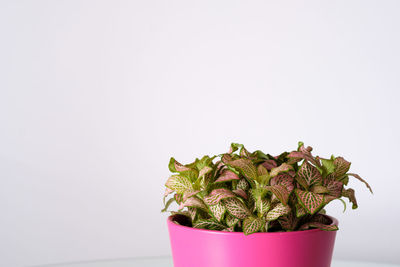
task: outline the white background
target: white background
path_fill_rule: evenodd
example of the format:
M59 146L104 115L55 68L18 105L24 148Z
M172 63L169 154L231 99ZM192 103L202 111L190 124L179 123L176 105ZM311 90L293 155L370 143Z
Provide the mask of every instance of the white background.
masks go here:
M171 155L185 164L200 156L225 152L232 141L243 143L252 151L258 149L274 154L297 148L297 141L302 140L321 156L341 155L353 163L351 169L369 181L376 193L372 196L358 180L350 183L357 193L360 209L343 211L340 201L331 204L327 211L340 220L334 258L368 260L400 263L399 155L400 41L400 1L322 1L191 1L186 0L106 1L31 1L1 0L0 6L0 266L8 267L85 260L170 254L165 214L161 214L163 185L169 174L167 165Z

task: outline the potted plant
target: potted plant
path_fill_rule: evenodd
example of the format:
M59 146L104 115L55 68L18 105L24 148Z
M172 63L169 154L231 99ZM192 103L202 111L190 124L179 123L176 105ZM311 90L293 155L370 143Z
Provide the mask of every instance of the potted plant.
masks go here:
M232 143L229 152L211 157L205 156L189 164L184 165L171 158L169 168L173 175L167 180L163 211L167 211L172 202L176 202L179 206L167 220L174 263L174 267L267 267L326 267L330 266L338 223L336 219L325 214L324 207L332 201L338 199L347 207L342 197L349 199L353 209L358 208L354 190L346 187L351 176L364 183L372 193L371 187L357 174L349 173L350 163L342 157L323 158L311 155L312 149L299 142L298 149L289 153L285 152L277 156L272 156L259 150L249 153L242 144ZM171 193L172 197L165 201Z

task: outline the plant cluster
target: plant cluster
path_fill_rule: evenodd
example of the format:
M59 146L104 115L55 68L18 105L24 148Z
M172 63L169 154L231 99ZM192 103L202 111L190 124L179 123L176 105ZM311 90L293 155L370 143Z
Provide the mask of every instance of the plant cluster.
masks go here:
M362 181L372 193L371 187L359 175L348 172L351 164L342 157L332 157L328 159L311 155L312 148L299 142L298 149L289 153L285 152L275 157L258 150L251 153L241 144L232 143L229 152L213 157L205 156L189 164L182 165L173 158L169 161L169 170L174 174L167 180L164 201L165 208L161 211L166 211L172 202L176 202L179 206L178 211L172 211L172 214L180 214L186 217L190 227L233 232L243 232L247 235L257 232L295 231L317 228L328 231L334 231L338 229L325 214L324 207L330 202L336 199L341 200L346 207L342 197L347 198L352 205L353 209L358 208L354 190L346 187L350 176ZM166 199L170 194L174 194L167 202Z

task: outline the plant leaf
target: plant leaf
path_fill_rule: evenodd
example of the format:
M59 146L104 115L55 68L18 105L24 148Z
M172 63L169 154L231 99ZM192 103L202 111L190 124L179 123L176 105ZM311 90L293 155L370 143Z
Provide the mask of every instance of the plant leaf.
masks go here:
M217 204L223 199L235 197L237 196L231 191L227 189L223 188L217 188L219 189L214 189L208 196L204 197L204 201L210 206L216 205Z
M193 191L193 186L189 179L185 177L178 175L172 175L167 181L165 185L168 189L169 188L174 191L181 194L185 192L186 191Z
M207 207L201 199L195 196L193 197L189 198L185 201L180 204L179 209L183 209L185 207L199 208L204 210L207 211L208 211L208 209Z
M276 167L277 167L277 163L273 160L268 160L264 161L261 165L263 166L269 171Z
M271 186L266 186L265 188L273 193L279 200L281 202L285 205L287 205L289 197L289 193L285 186L283 185L275 185Z
M248 199L247 193L243 190L241 189L237 189L232 191L234 192L234 193L239 196L246 200Z
M335 172L336 166L333 159L323 159L321 158L322 165L325 171L324 172L324 177L325 177Z
M291 210L292 209L288 206L283 205L282 203L278 203L274 208L267 213L266 218L267 221L271 221L275 220L284 215L288 214Z
M213 218L209 219L201 219L194 223L193 227L196 228L202 229L217 230L221 230L226 228L226 226L222 224Z
M299 221L299 220L296 216L295 217L291 211L289 214L279 217L278 221L284 230L291 231L292 231L296 228Z
M318 169L306 161L304 161L297 173L297 174L301 179L305 180L308 186L311 186L315 184L321 185L322 183L322 176Z
M262 219L257 217L252 216L248 216L243 222L243 231L245 235L248 235L253 233L258 232L264 223Z
M293 169L294 168L290 165L286 163L283 163L279 166L271 169L270 176L273 177L274 177L283 172L288 172L288 171Z
M251 215L251 213L248 209L244 204L244 203L239 200L238 198L226 198L228 199L224 199L223 201L229 213L233 216L240 219L244 219L249 216Z
M308 213L313 214L322 206L323 206L324 202L324 196L322 195L311 192L303 191L295 188L295 192L300 204L303 206Z
M165 204L165 207L160 211L163 212L167 212L168 207L176 200L174 198L170 198Z
M224 214L225 214L226 209L222 202L220 202L215 205L211 206L209 206L210 210L217 221L218 220L220 223L222 219Z
M289 193L293 191L294 187L294 178L290 175L287 173L281 173L271 179L270 183L272 186L275 185L281 185L285 186Z
M358 207L357 201L355 197L355 191L353 189L349 188L350 189L346 189L342 191L342 196L347 197L352 204L352 209L357 209Z
M342 157L336 157L334 161L335 169L334 175L336 179L338 179L345 175L349 170L351 163L347 161Z
M347 175L352 176L359 180L365 184L372 194L373 194L373 193L372 189L368 183L357 174L353 173L347 173Z
M178 162L172 157L171 156L170 161L168 166L170 171L174 173L176 172L180 172L189 170L191 169L187 167Z
M265 199L257 199L255 205L256 203L256 208L257 210L262 216L270 210L271 206L271 202L269 200Z
M241 189L245 191L248 190L249 186L249 185L245 179L240 179L237 185L237 189Z
M334 224L328 225L317 222L308 222L304 224L298 229L301 230L306 230L312 228L317 228L324 231L336 231L338 230L338 226Z
M339 181L331 180L332 181L328 181L326 185L328 192L328 194L335 197L336 198L340 197L343 187L343 183Z
M239 221L239 219L233 216L228 213L226 216L225 220L227 225L230 227L232 227L236 225Z
M221 174L215 182L215 183L226 182L226 181L239 180L239 176L235 173L228 169L224 169Z
M250 180L256 180L257 178L257 170L255 166L253 164L251 160L242 158L240 159L234 160L228 163L228 164L236 169L243 175Z
M311 187L311 192L319 194L324 194L329 192L327 188L327 187L320 185L315 185Z
M296 207L296 217L298 217L298 218L303 216L307 214L307 211L299 204L297 204Z

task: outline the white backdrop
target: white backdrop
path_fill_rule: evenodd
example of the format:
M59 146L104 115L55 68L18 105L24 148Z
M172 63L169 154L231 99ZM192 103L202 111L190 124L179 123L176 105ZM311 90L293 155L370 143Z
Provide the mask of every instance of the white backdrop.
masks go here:
M400 176L398 172L400 95L400 1L320 1L189 1L185 0L107 1L35 1L1 0L0 8L0 266L10 267L71 261L170 254L165 214L161 214L163 185L169 174L167 166L170 155L185 163L204 154L216 154L226 151L231 141L243 143L251 150L260 149L274 154L295 148L300 139L322 156L341 155L352 162L352 169L370 182L375 192L372 196L363 185L356 181L351 184L356 190L360 208L342 213L342 204L333 202L327 212L341 220L334 257L338 259L370 260L400 263L399 204L397 196Z

